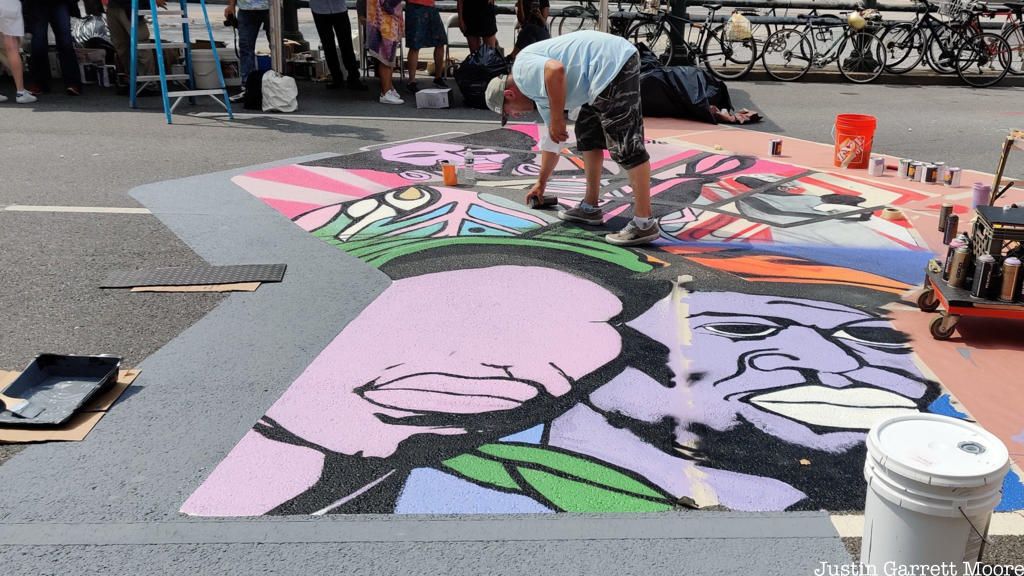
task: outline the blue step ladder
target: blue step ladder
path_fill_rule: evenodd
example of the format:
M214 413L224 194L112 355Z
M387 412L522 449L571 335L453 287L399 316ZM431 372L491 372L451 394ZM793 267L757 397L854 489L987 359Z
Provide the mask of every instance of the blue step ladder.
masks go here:
M151 83L156 82L160 85L164 112L168 124L172 124L172 114L183 98L188 98L190 103L194 103L197 96L209 96L224 107L227 112L229 119L233 119L230 101L211 24L209 19L205 0L199 2L201 8L211 47L214 67L220 87L215 89L195 89L187 0L179 0L180 9L158 11L156 0L148 0L149 9L139 10L139 4L147 0L132 0L131 53L129 86L130 90L130 107L137 108L137 95ZM162 42L159 19L172 17L181 23L183 38L181 42ZM168 74L163 49L182 49L185 55L185 74ZM138 53L140 49L146 50L153 49L156 55L158 75L138 75ZM138 43L139 17L151 15L153 27L153 42ZM168 81L186 86L187 90L169 90Z

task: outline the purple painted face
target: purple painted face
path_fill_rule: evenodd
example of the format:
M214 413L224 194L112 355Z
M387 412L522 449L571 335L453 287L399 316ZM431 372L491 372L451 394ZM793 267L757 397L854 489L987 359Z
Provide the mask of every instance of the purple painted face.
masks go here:
M422 142L413 142L381 149L381 155L384 160L415 166L434 169L440 161L447 161L458 166L463 166L467 145L454 143ZM474 149L474 162L475 170L480 173L495 173L500 172L504 162L509 158L509 154L496 151L491 148Z
M676 304L667 298L629 325L668 345L677 386L648 399L658 405L639 406L626 394L602 389L594 394L604 409L615 409L649 422L668 415L680 421L676 442L683 443L689 438L688 424L698 423L723 432L738 424L741 417L762 430L788 442L837 453L863 441L865 431L884 418L919 412L918 400L927 394L927 385L913 362L906 338L884 320L845 306L821 301L725 292L685 294ZM681 375L690 374L694 382L687 384Z
M266 413L280 425L305 440L343 454L385 458L394 454L402 441L416 434L457 435L467 431L459 425L459 418L512 411L540 395L561 396L569 392L574 382L617 357L622 347L619 332L607 322L621 311L620 300L602 287L569 274L547 268L500 266L430 274L396 281L338 335ZM538 293L567 295L555 306L536 306Z

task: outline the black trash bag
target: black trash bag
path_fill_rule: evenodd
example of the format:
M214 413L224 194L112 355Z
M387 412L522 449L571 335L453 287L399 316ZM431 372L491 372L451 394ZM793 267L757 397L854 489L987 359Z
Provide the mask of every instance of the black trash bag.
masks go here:
M262 79L267 70L253 70L248 76L245 82L245 89L243 101L243 108L247 110L254 110L263 111L262 103L263 99Z
M731 111L733 107L727 86L723 81L701 68L690 66L663 66L655 54L645 44L638 44L641 69L641 98L643 115L654 117L671 117L689 119L716 124L720 121L739 123L755 122L760 120L760 115L743 110L741 115L715 113L719 111Z
M459 65L454 76L466 106L476 108L487 109L485 101L485 90L490 80L500 75L508 73L508 65L504 57L494 48L484 45Z

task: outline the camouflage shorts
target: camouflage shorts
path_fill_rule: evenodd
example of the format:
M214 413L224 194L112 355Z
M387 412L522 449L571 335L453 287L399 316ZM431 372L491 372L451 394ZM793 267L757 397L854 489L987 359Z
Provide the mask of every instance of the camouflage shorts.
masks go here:
M580 151L608 149L613 160L625 169L631 169L650 160L645 147L640 97L640 70L639 55L634 55L624 66L608 86L603 90L595 101L582 107L575 125L577 147Z

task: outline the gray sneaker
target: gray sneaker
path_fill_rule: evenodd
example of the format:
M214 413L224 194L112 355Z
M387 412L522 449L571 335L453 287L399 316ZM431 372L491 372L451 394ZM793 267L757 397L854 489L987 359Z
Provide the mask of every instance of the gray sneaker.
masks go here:
M603 211L599 208L592 209L588 210L578 206L576 207L558 212L558 216L561 220L566 221L577 222L592 225L599 225L603 224Z
M620 232L606 235L605 240L609 243L622 246L631 246L651 243L660 237L660 229L657 222L652 222L648 228L643 229L636 225L634 221L632 219Z

